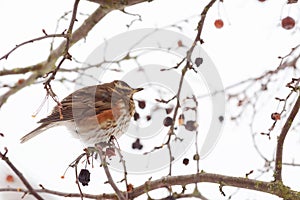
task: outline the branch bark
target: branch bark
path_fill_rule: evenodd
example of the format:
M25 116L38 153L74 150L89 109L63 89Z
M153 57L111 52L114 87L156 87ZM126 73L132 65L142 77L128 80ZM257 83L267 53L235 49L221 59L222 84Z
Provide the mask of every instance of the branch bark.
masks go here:
M288 187L279 182L267 182L250 179L246 178L238 177L232 177L228 176L209 173L200 173L196 174L181 176L166 177L153 181L149 181L142 185L134 189L132 193L129 194L129 198L138 196L145 193L145 191L149 191L173 185L187 185L193 183L207 182L211 183L222 184L222 186L230 186L264 192L278 196L283 198L287 200L300 200L300 193L292 190Z
M290 128L299 110L300 106L300 92L297 99L297 100L291 112L282 129L277 142L276 156L275 165L275 170L274 175L275 181L282 181L282 165L283 151L283 147L285 139Z
M280 182L268 182L251 179L240 177L234 177L216 174L202 172L202 173L193 174L189 175L175 176L164 177L153 181L148 181L141 185L133 189L132 192L128 193L128 198L133 199L154 190L161 188L178 185L186 185L190 184L203 182L220 184L224 187L229 186L253 190L268 193L282 198L286 200L300 200L300 192L295 191L284 185ZM81 197L81 194L76 193L72 193L60 192L47 189L43 188L34 190L39 193L43 193L52 194L57 196L70 197ZM117 199L115 192L110 194L104 194L96 195L86 194L82 194L84 198L95 199ZM26 192L26 190L18 188L5 188L0 189L0 193L5 191ZM125 192L122 193L125 195Z

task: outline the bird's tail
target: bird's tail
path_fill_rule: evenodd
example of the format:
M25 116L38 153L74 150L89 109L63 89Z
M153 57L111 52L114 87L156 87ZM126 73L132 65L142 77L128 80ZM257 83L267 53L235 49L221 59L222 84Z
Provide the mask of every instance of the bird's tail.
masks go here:
M20 139L21 141L21 143L23 143L38 135L47 129L55 125L52 123L53 124L45 123L44 123L42 124L38 127L29 133L24 136Z

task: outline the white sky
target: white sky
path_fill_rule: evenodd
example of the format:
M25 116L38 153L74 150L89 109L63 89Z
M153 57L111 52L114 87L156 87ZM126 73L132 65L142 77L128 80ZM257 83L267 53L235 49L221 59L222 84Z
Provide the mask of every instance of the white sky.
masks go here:
M213 21L219 17L218 6L214 6L209 12L202 37L206 43L202 46L214 62L226 86L252 76L256 76L269 69L273 69L279 62L277 58L286 54L300 42L299 31L299 24L294 30L286 31L280 27L280 18L288 13L298 21L300 10L299 3L292 6L284 6L284 1L268 1L261 3L255 0L231 1L227 0L224 4L219 5L220 16L225 21L224 29L217 30L213 25ZM62 133L63 129L56 129L43 134L28 143L23 145L19 144L19 138L35 127L37 119L30 118L40 104L45 94L41 84L28 88L11 97L7 103L1 108L0 117L0 132L4 133L6 137L0 140L0 149L5 145L9 148L9 156L13 162L35 186L42 184L47 188L56 190L77 192L77 187L74 182L74 174L71 168L67 174L67 178L63 180L59 179L66 167L82 151L82 145L67 134ZM0 57L17 44L26 40L42 35L42 28L51 34L55 29L57 20L65 11L69 11L72 7L73 1L62 2L57 0L51 1L8 1L0 0L0 23L1 27L0 48ZM250 133L245 128L248 122L243 122L237 127L227 121L223 134L214 151L205 159L201 161L201 168L208 172L237 176L241 176L253 169L255 170L263 166L262 160L257 159L257 155L253 148ZM207 1L158 0L147 4L137 5L126 10L129 12L141 14L143 21L134 23L132 29L155 27L163 27L198 14L202 11L203 6ZM89 35L85 43L81 41L77 49L72 49L71 53L80 60L84 60L102 41L127 30L126 26L133 18L117 11L108 15ZM0 68L21 67L36 63L45 59L49 51L49 40L24 46L13 53L7 61L0 61ZM231 199L279 199L268 195L242 190ZM287 183L294 189L299 190L300 188L294 181L300 179L299 168L287 168ZM200 184L200 191L214 199L223 199L219 193L216 185L208 184ZM92 179L91 186L83 188L84 192L95 192L96 184L104 181L105 177L101 171L95 169ZM190 24L181 23L184 28L183 32L187 37L194 38L196 24L199 18L191 18ZM83 13L91 13L97 6L92 3L81 1L78 10ZM5 187L4 178L8 172L7 167L2 163L0 167L0 188ZM17 199L21 194L0 193L0 199ZM61 98L72 91L72 88L61 88L56 92ZM291 151L296 152L300 150L299 138L293 135L289 140L298 142ZM132 176L131 180L135 186L140 185L134 181L144 183L145 177ZM52 102L49 102L49 109L43 109L38 118L45 116L51 108ZM180 162L174 169L181 173L183 166ZM152 176L157 178L166 174L164 170ZM225 193L230 194L234 189L224 188ZM65 26L61 26L60 31L67 27L67 21ZM189 171L191 165L183 171ZM25 200L32 198L26 195ZM51 199L60 199L52 196ZM0 81L4 81L1 76Z

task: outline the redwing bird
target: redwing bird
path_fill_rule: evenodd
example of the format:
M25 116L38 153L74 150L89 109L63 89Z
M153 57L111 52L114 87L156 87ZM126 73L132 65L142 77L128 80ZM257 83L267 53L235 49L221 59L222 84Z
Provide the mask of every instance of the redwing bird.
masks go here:
M99 85L85 87L78 90L69 95L61 101L60 105L55 106L50 115L45 118L40 120L41 125L20 139L22 144L25 142L46 130L52 127L60 125L64 125L73 133L86 144L91 145L104 142L105 143L109 141L111 137L119 138L128 128L131 118L135 111L135 106L133 96L135 93L140 91L144 88L132 88L126 83L120 80L116 80L112 82Z

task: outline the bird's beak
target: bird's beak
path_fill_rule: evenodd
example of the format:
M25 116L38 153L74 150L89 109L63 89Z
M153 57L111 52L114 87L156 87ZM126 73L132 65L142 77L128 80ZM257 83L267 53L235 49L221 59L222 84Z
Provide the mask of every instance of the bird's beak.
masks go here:
M132 93L135 93L143 90L145 88L138 88L134 89L134 92Z

